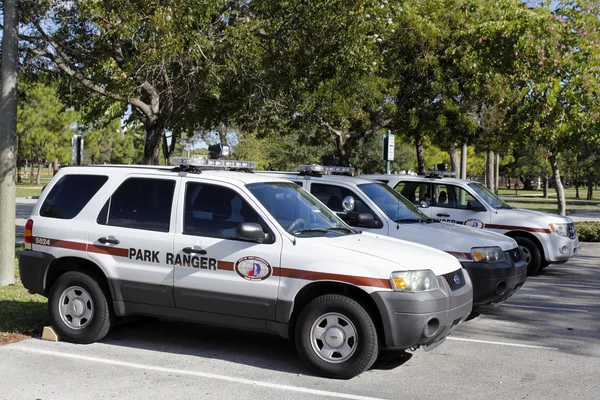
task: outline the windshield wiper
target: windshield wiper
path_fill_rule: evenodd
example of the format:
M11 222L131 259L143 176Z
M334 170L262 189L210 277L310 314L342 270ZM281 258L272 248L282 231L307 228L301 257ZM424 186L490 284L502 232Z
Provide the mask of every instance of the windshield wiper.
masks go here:
M310 232L317 232L326 233L342 231L353 233L355 233L355 231L351 229L343 227L338 227L336 228L310 228L297 230L292 232L294 234L298 234Z
M423 220L420 219L412 218L407 218L403 219L399 219L394 221L394 222L399 223L408 223L406 222L415 223L419 223Z

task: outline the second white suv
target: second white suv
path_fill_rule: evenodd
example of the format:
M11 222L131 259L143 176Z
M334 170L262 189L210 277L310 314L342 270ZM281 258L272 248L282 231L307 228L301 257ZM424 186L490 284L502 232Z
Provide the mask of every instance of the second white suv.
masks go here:
M299 166L300 172L257 172L265 175L288 179L305 188L349 224L367 232L388 236L430 246L448 253L456 257L468 272L473 283L473 300L474 306L488 305L501 303L514 294L525 282L527 274L526 262L514 239L493 232L476 230L461 226L435 222L422 213L413 205L392 189L380 182L328 173L332 171L343 170L343 167L326 167L314 165ZM402 258L402 251L398 248L397 257Z

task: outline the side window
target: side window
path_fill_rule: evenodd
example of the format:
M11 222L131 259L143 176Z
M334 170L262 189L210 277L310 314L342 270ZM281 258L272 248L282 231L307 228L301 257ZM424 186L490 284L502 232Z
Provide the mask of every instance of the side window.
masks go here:
M429 192L429 183L425 182L407 181L401 181L393 188L414 204L419 205L422 200L427 199L431 201L431 195Z
M465 209L467 208L467 202L471 200L475 200L473 196L468 193L467 191L460 187L452 185L436 184L435 188L434 205L438 207Z
M168 232L170 224L175 181L164 179L130 178L123 182L108 200L101 211L97 219L97 223L103 225L163 232Z
M346 188L334 185L311 183L310 192L329 208L329 209L338 213L344 213L351 218L342 218L351 225L355 225L351 217L360 213L368 213L374 216L379 228L383 225L376 215L355 192ZM355 207L353 211L346 214L342 206L342 200L348 196L352 196L355 200Z
M261 225L267 234L267 242L271 242L268 237L273 237L265 223L254 209L240 196L233 190L220 186L200 183L188 182L186 188L183 229L183 234L226 239L237 239L237 227L242 223L257 223Z
M81 211L104 184L108 180L108 176L90 175L65 175L55 184L42 205L40 211L40 215L44 217L63 219L71 219L78 215Z

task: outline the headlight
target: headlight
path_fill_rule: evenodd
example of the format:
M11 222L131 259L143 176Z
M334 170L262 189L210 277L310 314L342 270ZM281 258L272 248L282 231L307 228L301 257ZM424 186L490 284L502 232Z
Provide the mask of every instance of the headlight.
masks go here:
M430 291L437 290L439 287L436 275L432 270L417 270L415 271L397 271L392 273L390 277L390 281L393 289L397 291L407 292Z
M568 231L567 224L565 223L550 223L549 226L551 232L555 232L559 234L560 236L564 236L567 237L568 235Z
M499 262L504 261L505 258L504 253L500 247L480 247L476 248L472 248L471 253L472 257L475 262L483 261L484 262Z

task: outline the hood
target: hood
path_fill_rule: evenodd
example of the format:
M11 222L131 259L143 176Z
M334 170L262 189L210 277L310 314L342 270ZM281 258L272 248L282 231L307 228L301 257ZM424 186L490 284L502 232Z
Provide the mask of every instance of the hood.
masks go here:
M456 258L444 252L428 246L393 238L386 236L364 232L361 234L349 235L326 239L323 244L327 246L373 256L396 264L407 270L430 269L438 276L454 271L462 267Z
M390 234L394 236L430 246L448 252L454 252L469 253L473 247L482 247L499 246L504 251L510 250L517 247L517 243L510 237L494 232L460 225L456 225L445 223L417 223L413 224L401 224L397 230L395 225L390 226Z
M516 208L514 209L499 209L496 216L492 219L499 222L493 222L503 225L507 225L524 226L528 227L548 229L548 223L573 223L570 218L554 214L531 210Z

